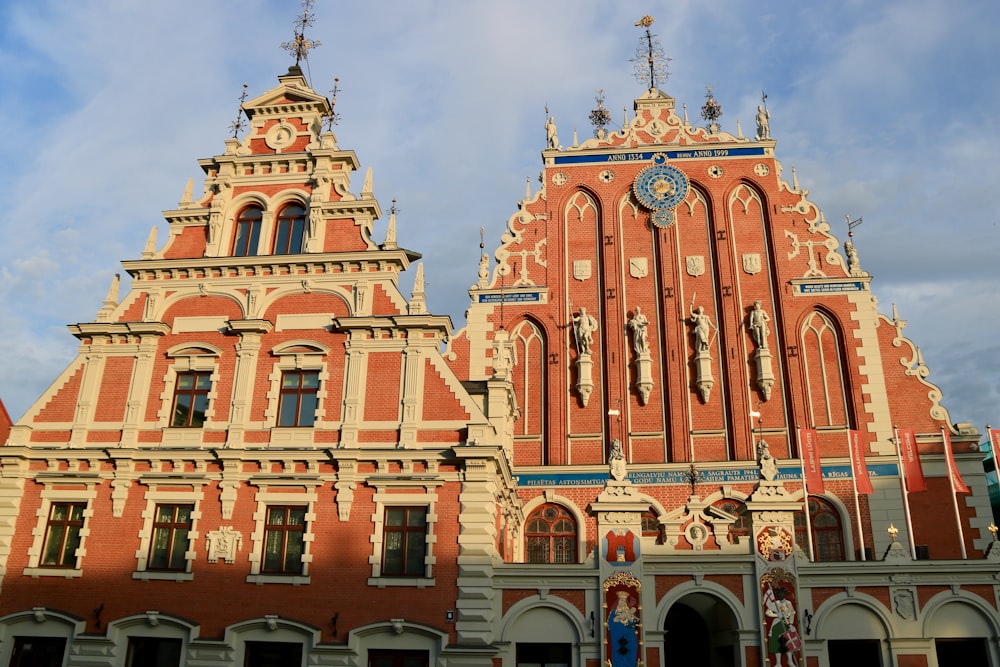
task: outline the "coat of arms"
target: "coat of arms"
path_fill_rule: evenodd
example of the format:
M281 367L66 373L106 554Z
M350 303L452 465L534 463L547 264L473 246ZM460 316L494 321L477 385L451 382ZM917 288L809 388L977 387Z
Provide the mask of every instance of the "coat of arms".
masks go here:
M761 255L758 253L745 253L742 257L744 271L749 274L753 275L761 271L762 264Z
M688 256L686 259L686 269L689 276L696 277L702 275L705 271L705 261L703 256Z
M638 257L629 259L629 271L631 276L638 279L645 277L648 273L648 261L646 257Z
M589 279L591 276L591 261L586 259L574 260L573 265L573 277L578 280L583 281Z

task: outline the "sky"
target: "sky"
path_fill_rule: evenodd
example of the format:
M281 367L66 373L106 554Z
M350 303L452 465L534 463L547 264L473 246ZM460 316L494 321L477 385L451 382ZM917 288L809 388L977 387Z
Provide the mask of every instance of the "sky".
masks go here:
M994 2L971 0L847 0L840 2L653 0L641 3L576 0L467 0L346 2L318 0L307 36L320 41L303 68L315 90L328 94L338 76L339 147L356 151L362 166L351 188L358 193L367 167L373 167L375 195L385 213L397 199L398 243L424 255L428 309L449 316L460 329L478 266L480 227L485 227L487 251L492 253L529 180L537 190L547 106L565 144L576 128L581 141L591 134L588 116L599 88L616 127L643 89L630 64L641 34L634 23L647 13L671 66L663 88L696 119L708 85L723 108L722 130L753 134L755 108L766 90L771 132L788 181L791 166L841 241L846 237L845 215L864 220L853 239L883 314L895 304L955 422L1000 426L1000 217L994 192L1000 185L1000 41L995 38ZM300 4L296 0L101 1L7 0L0 4L0 121L7 129L0 159L0 325L6 350L0 368L0 396L16 420L74 358L77 343L65 325L94 320L121 259L138 259L153 225L167 238L161 211L176 208L189 178L204 179L196 160L222 153L245 81L251 98L274 86L294 59L278 45L291 39ZM383 238L388 215L376 223L375 238Z

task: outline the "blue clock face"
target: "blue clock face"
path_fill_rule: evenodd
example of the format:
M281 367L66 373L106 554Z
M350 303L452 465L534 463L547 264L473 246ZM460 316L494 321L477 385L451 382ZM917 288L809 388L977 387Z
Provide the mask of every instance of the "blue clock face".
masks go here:
M689 184L685 175L679 170L671 165L661 164L655 164L642 170L635 179L633 186L634 193L641 204L649 209L672 209L685 199L689 189Z

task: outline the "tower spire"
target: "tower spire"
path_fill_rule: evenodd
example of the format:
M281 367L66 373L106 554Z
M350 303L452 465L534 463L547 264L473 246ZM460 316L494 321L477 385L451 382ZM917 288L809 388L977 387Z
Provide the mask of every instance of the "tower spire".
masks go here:
M284 42L280 45L282 49L286 50L295 55L295 66L298 66L303 59L307 59L309 50L321 46L320 40L310 40L305 37L305 29L312 26L315 18L315 16L312 12L314 0L305 0L301 3L302 9L302 14L294 23L295 27L292 41Z
M635 26L644 28L644 34L640 36L639 42L634 57L629 61L633 63L635 77L641 83L648 84L649 90L654 90L665 81L669 75L668 66L670 59L664 55L662 47L650 29L654 20L652 16L646 15L636 22Z

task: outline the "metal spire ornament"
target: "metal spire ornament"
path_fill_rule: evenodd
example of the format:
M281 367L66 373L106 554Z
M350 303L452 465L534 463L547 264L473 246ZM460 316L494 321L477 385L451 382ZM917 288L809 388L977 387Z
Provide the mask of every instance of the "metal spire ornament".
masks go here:
M243 117L244 112L243 105L246 102L248 85L245 81L242 86L242 93L240 99L240 103L235 120L230 123L229 128L233 133L233 137L234 139L238 138L239 133L244 129L245 125Z
M332 132L334 126L338 124L341 118L340 114L335 111L335 107L337 96L340 91L339 86L339 77L334 77L334 87L329 91L330 95L330 110L329 114L324 116L324 121L325 131Z
M604 106L605 98L603 94L603 89L597 89L595 99L598 107L591 111L589 117L591 122L595 127L594 136L599 139L603 139L606 133L605 128L611 121L611 117L610 113Z
M701 109L701 116L705 121L709 123L708 127L713 133L718 131L718 121L723 114L723 107L714 98L712 90L712 86L706 86L706 102Z
M304 0L301 4L303 9L301 17L294 22L295 27L293 40L289 42L284 42L280 45L282 49L286 50L295 55L295 65L298 66L302 60L307 59L309 50L321 46L320 40L310 40L305 37L305 29L312 26L315 18L312 12L312 8L314 0Z
M644 35L640 36L634 57L630 59L634 66L634 73L637 80L641 83L647 84L650 90L654 90L665 81L669 75L668 64L671 59L665 56L661 45L649 28L655 20L647 14L634 25L644 28Z

